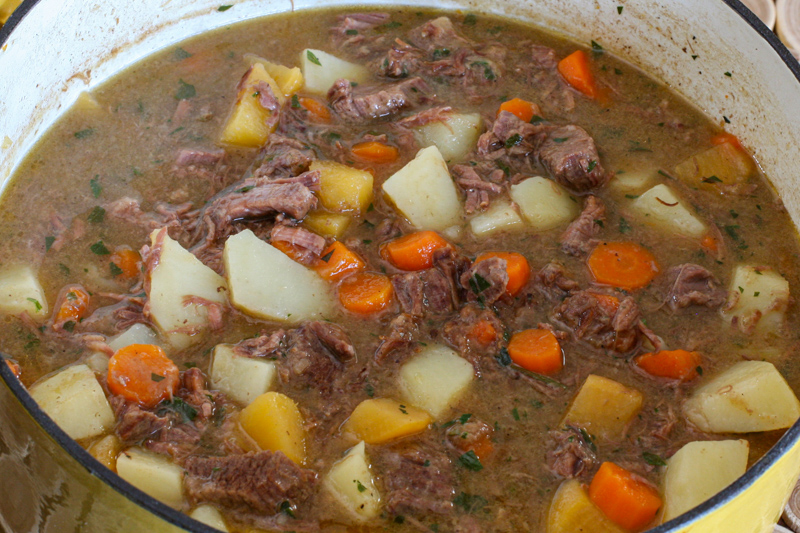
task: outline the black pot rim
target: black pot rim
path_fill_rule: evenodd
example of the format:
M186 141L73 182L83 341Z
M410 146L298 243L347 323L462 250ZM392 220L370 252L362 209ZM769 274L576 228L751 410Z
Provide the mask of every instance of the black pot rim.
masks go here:
M216 529L205 525L147 495L105 467L72 439L41 409L18 379L13 375L8 365L0 364L0 377L39 425L87 471L139 506L177 527L197 533L220 533ZM784 433L777 443L735 482L702 504L675 518L648 531L652 533L670 533L722 507L743 492L772 467L791 449L800 441L800 419ZM800 83L800 63L769 28L738 0L721 0L747 22L777 54ZM5 44L13 30L40 0L24 0L0 30L0 46Z

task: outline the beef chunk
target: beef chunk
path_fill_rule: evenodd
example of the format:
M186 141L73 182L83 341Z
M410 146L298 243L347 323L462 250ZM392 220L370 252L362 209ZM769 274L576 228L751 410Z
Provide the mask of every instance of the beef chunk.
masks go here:
M278 213L286 214L297 220L302 219L307 213L317 205L317 199L306 186L296 183L262 183L250 189L246 187L231 192L218 198L207 208L205 216L218 225L225 224L239 220L263 218L268 215Z
M272 178L283 178L296 176L308 170L310 163L315 159L313 151L297 140L277 134L271 134L268 143L259 155L262 164L252 173L255 178L267 177Z
M271 243L279 242L288 244L294 250L293 259L298 262L308 266L315 264L320 257L325 247L326 243L324 238L301 227L292 227L282 224L276 224L271 231L270 237Z
M597 459L593 449L594 445L580 430L574 427L569 426L562 430L556 430L548 432L548 447L546 455L546 461L548 469L555 474L564 478L575 478L591 471Z
M170 425L170 420L166 417L156 415L154 412L143 409L137 403L127 402L124 398L117 396L111 396L110 401L111 405L114 410L117 421L115 432L123 443L134 444L155 436Z
M445 247L434 251L433 258L434 267L440 271L446 278L451 288L451 294L454 308L458 308L466 296L466 292L461 286L460 281L463 274L471 268L471 261L465 256L459 253L451 247Z
M382 75L392 78L405 78L411 74L419 71L426 56L424 51L411 45L400 39L396 39L392 46L385 56L380 62L378 68Z
M390 19L389 13L375 12L370 13L351 13L337 16L337 24L331 28L330 32L336 45L340 47L361 45L366 39L364 33L378 26L387 23Z
M548 131L547 135L534 155L554 178L559 183L569 189L579 192L584 192L604 186L611 177L602 167L594 141L588 133L578 126L569 125L555 128Z
M496 183L482 179L472 166L468 165L455 165L452 170L456 182L466 195L465 206L465 211L468 215L487 208L492 198L503 192L504 188Z
M285 346L286 332L282 329L267 335L261 335L248 339L243 340L236 344L233 349L238 355L246 357L265 357L273 354Z
M590 253L598 243L595 237L603 226L605 219L605 207L603 201L596 197L591 195L586 198L582 212L567 228L561 237L561 250L567 254L580 257Z
M462 421L462 419L457 420L447 429L446 434L449 443L460 453L465 453L472 450L480 459L485 459L492 447L491 441L494 431L492 427L484 422L468 415L463 415L469 419Z
M454 51L458 48L471 46L473 43L457 33L452 22L448 17L443 16L427 22L410 31L408 34L411 41L418 47L432 54L436 50L443 50L445 49Z
M579 289L579 284L567 276L564 267L556 263L547 263L534 277L533 287L548 300L555 301L561 301L571 292Z
M188 457L184 465L185 471L184 484L187 496L194 506L199 503L210 503L222 506L257 511L264 514L277 514L281 509L281 505L287 502L292 506L302 503L312 495L318 482L316 473L298 466L281 452L261 451L238 455L232 455L220 457L202 456Z
M465 272L461 275L460 282L462 287L469 288L468 297L471 301L479 301L487 305L492 305L506 293L509 278L506 260L496 257L491 257L475 263Z
M719 287L719 283L712 273L703 267L695 264L687 263L671 267L665 274L665 284L668 289L666 299L666 303L673 311L693 305L700 305L712 308L719 307L727 298L727 292Z
M377 455L378 467L384 481L386 509L392 515L433 513L446 514L452 511L453 507L452 501L455 495L453 468L451 461L445 453L432 447L415 444L409 444L383 450Z
M631 296L620 300L615 297L587 290L583 290L571 294L553 311L553 317L572 330L576 338L583 340L596 347L613 350L621 353L630 351L639 340L639 308Z
M352 360L355 356L355 348L344 329L337 325L327 322L314 321L307 324L308 329L315 334L319 340L334 356L339 362L346 362Z
M183 373L181 377L181 388L176 395L197 411L196 417L197 421L203 421L209 419L212 415L214 411L214 396L206 388L206 379L202 372L199 368L190 368Z
M415 338L419 333L419 328L414 317L410 314L402 313L393 318L389 325L389 334L381 336L381 343L376 352L374 358L376 363L381 364L392 354L392 363L399 364L406 356L411 354L409 348L416 346Z
M422 78L415 77L400 82L354 89L349 81L343 79L337 80L328 92L328 98L332 107L344 121L352 123L364 123L392 116L404 109L412 107L424 102L428 99L426 95L431 90Z
M287 338L288 350L285 358L280 361L279 375L284 383L293 384L302 390L311 385L323 394L329 394L337 385L336 379L341 373L344 362L353 358L355 351L347 335L341 327L331 323L321 322L308 322L299 328L289 332Z
M558 58L556 52L551 48L540 45L530 45L530 62L520 62L515 69L515 73L536 91L538 100L548 112L559 115L573 110L575 105L574 93L557 70Z
M392 277L392 284L398 301L404 313L414 316L421 317L429 313L439 315L448 313L452 310L453 294L453 287L445 275L435 268L430 268L422 271L399 274Z
M192 212L192 205L188 203L176 205L161 203L156 204L152 212L143 212L139 201L130 197L123 197L106 205L106 215L111 218L115 218L140 227L148 233L160 228L177 226L183 224L191 224L191 219L196 218L197 214Z
M522 158L527 164L527 155L533 153L541 141L543 129L542 125L536 125L523 121L513 114L507 111L501 111L489 130L480 136L477 145L477 151L479 156L493 160L499 159L505 156Z
M465 357L475 364L479 363L480 356L497 353L500 348L504 327L499 318L490 309L481 309L475 304L468 304L461 309L459 316L448 321L442 328L442 334L445 340ZM483 322L488 324L495 332L493 339L489 327L485 331L478 325Z

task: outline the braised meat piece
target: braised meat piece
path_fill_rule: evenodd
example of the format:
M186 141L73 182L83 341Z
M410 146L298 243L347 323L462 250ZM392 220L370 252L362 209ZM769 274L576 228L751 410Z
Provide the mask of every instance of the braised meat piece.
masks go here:
M308 266L314 265L320 257L325 247L326 243L324 238L301 227L294 227L282 224L276 224L273 228L270 234L270 240L274 243L279 242L287 244L294 250L293 259L296 261Z
M608 349L622 353L630 351L637 343L640 335L639 324L639 309L632 297L625 297L621 300L616 297L588 290L583 290L570 294L553 312L553 318L571 330L575 337L599 348Z
M547 468L556 475L567 479L579 477L590 472L597 460L593 442L589 436L571 425L561 430L556 430L548 432L548 447L546 455Z
M589 254L599 242L595 237L603 226L605 219L605 204L598 198L592 195L586 198L582 212L567 228L561 237L561 248L564 253L580 257Z
M549 263L533 276L533 285L534 289L547 299L553 301L561 301L571 292L579 289L579 284L567 276L564 267L556 263Z
M350 361L355 356L355 350L346 333L340 326L326 322L309 322L289 332L286 341L288 348L286 356L279 361L279 374L282 381L300 389L304 389L310 386L318 390L323 394L329 394L337 385L336 378L340 376L346 362Z
M362 123L369 122L392 116L402 110L415 106L428 100L427 95L431 90L422 78L416 77L395 83L379 85L354 89L348 80L342 79L335 82L328 92L328 99L331 106L344 121L351 123Z
M442 335L449 344L458 350L460 354L471 361L474 365L480 363L480 356L498 353L505 328L502 322L490 309L482 309L475 304L468 304L461 309L458 316L445 323L442 329Z
M392 355L392 363L399 364L410 352L409 348L416 346L415 338L419 333L419 328L415 318L411 314L401 313L391 320L389 327L389 334L381 336L381 343L375 353L374 359L376 363L381 364Z
M452 511L455 492L455 482L452 462L445 453L428 445L408 444L381 450L377 456L377 465L385 486L384 496L386 504L386 510L392 515L410 514L415 515L429 513L446 514Z
M398 274L392 277L392 283L396 297L404 313L417 317L421 317L430 314L439 315L448 313L452 310L453 294L453 287L444 274L435 268L420 271Z
M486 305L491 305L498 301L506 293L509 280L506 260L498 257L491 257L475 263L465 272L461 275L460 282L462 287L470 289L467 293L469 300L481 302Z
M705 306L711 308L719 307L727 298L727 291L719 287L719 283L712 273L703 267L695 264L685 263L670 268L664 275L664 285L668 288L665 300L670 309L674 311L693 305Z

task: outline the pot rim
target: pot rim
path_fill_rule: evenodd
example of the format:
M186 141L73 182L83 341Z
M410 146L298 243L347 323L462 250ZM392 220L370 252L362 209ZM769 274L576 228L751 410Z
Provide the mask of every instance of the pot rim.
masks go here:
M189 515L172 508L141 491L104 466L59 427L39 406L19 380L14 376L7 364L0 364L0 378L37 423L48 433L57 444L90 473L115 490L121 495L169 523L185 530L200 533L218 533L218 530L193 519ZM706 501L673 519L649 530L648 533L669 533L685 526L723 506L743 492L767 471L774 466L781 457L800 441L800 420L797 420L784 434L758 461L733 483ZM773 32L751 11L739 0L720 0L738 14L778 55L800 84L800 63ZM4 45L15 28L40 0L24 0L0 30L0 48Z

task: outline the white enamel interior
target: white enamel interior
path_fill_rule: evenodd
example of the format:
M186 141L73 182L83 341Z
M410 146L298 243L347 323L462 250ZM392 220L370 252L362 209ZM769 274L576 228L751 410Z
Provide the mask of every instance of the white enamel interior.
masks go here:
M800 67L793 72L766 41L729 5L721 0L673 0L665 3L648 0L465 0L437 2L437 7L504 14L536 23L586 43L593 39L614 53L634 63L687 97L720 124L728 117L727 130L739 136L751 150L783 198L794 221L800 221L800 193L798 187L800 132ZM343 1L285 0L104 0L40 0L20 22L0 51L0 182L4 183L39 136L86 88L92 88L154 51L201 32L258 16L289 10L352 3ZM431 1L405 0L404 5L429 6ZM224 13L217 10L221 3L234 5ZM385 5L384 0L374 0L370 5Z

